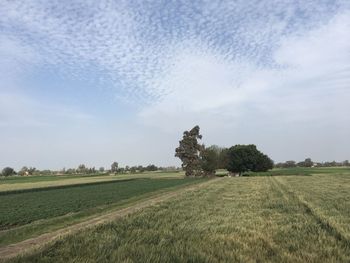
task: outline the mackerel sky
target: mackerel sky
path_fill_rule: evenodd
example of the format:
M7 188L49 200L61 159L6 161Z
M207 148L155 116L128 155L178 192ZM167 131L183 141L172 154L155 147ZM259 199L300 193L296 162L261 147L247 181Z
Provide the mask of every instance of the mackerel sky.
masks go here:
M204 144L226 146L252 143L276 161L310 158L317 161L350 159L350 1L260 0L252 1L125 1L1 0L0 8L0 167L11 166L17 169L25 165L53 169L75 167L82 163L90 166L109 167L113 160L123 165L180 165L173 152L183 131L199 124Z

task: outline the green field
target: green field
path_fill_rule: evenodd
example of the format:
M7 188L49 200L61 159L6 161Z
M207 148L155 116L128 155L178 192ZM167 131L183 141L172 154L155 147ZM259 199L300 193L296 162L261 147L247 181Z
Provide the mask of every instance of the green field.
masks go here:
M335 170L331 173L321 169L309 176L265 176L230 178L222 178L199 190L182 194L175 199L147 209L111 223L62 239L47 247L39 253L11 260L10 262L181 262L350 262L350 173L346 170Z
M246 173L243 175L248 176L276 176L301 175L306 176L310 175L325 174L331 175L336 174L350 174L350 168L348 167L324 167L316 168L318 167L313 168L297 167L293 168L287 168L289 169L281 168L276 168L267 172L252 172Z
M63 238L33 254L10 260L12 262L187 262L350 262L350 168L294 168L292 169L275 169L266 173L252 173L245 177L221 178L198 190L180 194L174 199L106 224ZM72 225L115 209L119 209L167 191L180 189L186 185L199 183L204 180L192 179L181 179L182 173L167 174L157 173L151 173L142 175L135 175L113 176L100 180L108 176L69 178L16 178L16 183L10 183L17 189L0 191L0 227L0 247ZM23 188L24 184L40 187ZM226 174L225 170L220 172L221 176ZM64 181L63 185L57 183Z
M68 186L52 189L40 189L20 190L23 192L6 192L1 195L0 210L0 229L4 229L13 226L23 225L41 219L46 219L63 215L70 213L82 211L99 206L108 205L133 197L161 189L191 183L191 179L184 180L184 179L138 179L134 180L124 180L91 184Z
M98 175L62 175L58 176L52 175L40 176L16 177L0 177L0 192L11 191L16 190L38 188L54 187L59 186L78 184L91 183L112 181L119 180L129 179L144 178L183 178L184 174L177 172L168 172L164 173L160 172L144 172L146 173L130 174L126 174L108 175L104 174Z
M147 178L145 179L129 179L113 181L77 184L42 188L23 189L12 191L0 192L0 246L20 241L33 236L60 228L80 221L90 216L97 215L116 207L121 207L138 200L143 199L158 193L200 182L202 180L170 178L160 179Z

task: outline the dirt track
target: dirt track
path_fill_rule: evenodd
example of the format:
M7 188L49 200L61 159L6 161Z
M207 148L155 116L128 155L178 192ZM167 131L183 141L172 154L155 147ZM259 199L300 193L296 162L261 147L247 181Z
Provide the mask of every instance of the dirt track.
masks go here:
M25 253L27 253L46 244L64 236L70 234L74 233L81 230L101 224L112 221L119 218L133 213L142 209L170 199L177 196L182 193L196 190L202 188L211 183L220 179L213 179L204 183L188 186L179 190L177 190L157 195L157 196L149 198L146 200L138 202L137 203L126 208L111 212L68 227L50 233L46 233L42 235L0 248L0 259L10 258Z

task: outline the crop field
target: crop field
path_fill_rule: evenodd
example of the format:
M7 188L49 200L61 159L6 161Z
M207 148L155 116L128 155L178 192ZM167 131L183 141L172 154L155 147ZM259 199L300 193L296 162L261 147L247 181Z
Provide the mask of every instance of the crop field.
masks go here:
M181 194L176 198L107 224L62 239L33 254L13 259L9 262L179 262L350 262L350 174L348 169L335 169L330 171L319 169L306 176L260 176L217 179L207 186L194 191Z
M300 167L297 167L293 168L276 168L267 172L257 172L247 173L244 175L249 176L277 176L282 175L280 176L297 175L301 175L305 176L321 174L333 175L334 174L350 174L350 168L342 167L322 167L316 168L318 167L310 168Z
M159 172L144 172L146 173L130 174L106 175L107 174L97 175L65 175L55 176L51 175L41 176L16 177L0 178L0 192L18 190L24 189L41 188L60 186L77 184L90 183L103 182L119 180L141 178L180 178L184 176L184 173L174 172L169 172L165 173Z
M105 182L99 182L86 184L72 185L58 186L46 188L39 188L25 189L13 191L0 192L0 246L24 239L64 225L69 223L73 223L85 217L100 213L114 207L124 205L130 202L141 199L158 192L200 182L202 180L190 179L129 179Z

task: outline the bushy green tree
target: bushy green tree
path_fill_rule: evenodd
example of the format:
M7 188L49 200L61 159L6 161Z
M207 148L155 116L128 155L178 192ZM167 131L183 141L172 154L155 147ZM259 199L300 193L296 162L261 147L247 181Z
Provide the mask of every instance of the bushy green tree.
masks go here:
M286 161L283 165L284 168L292 168L297 166L296 162L292 160L288 161Z
M207 148L203 147L202 151L200 152L201 162L201 167L204 173L204 175L209 176L214 175L218 165L218 161L219 155L215 148L214 150L213 147L209 147Z
M312 162L311 158L306 158L304 162L305 167L312 167L313 165L313 160Z
M132 173L136 173L137 167L136 166L132 166L131 168L130 166L130 172Z
M5 167L2 171L2 175L6 177L9 176L16 174L13 168L9 167Z
M158 169L158 167L153 164L148 165L145 169L145 170L150 171L157 171Z
M200 130L199 126L197 125L189 131L185 131L183 134L183 139L179 143L179 147L176 148L175 153L175 157L179 157L182 162L182 167L185 171L186 176L195 176L201 174L201 170L200 151L202 150L202 146L198 142L202 137L199 132Z
M297 166L302 167L312 167L313 165L313 160L312 162L311 158L306 158L305 160L298 163Z
M273 161L269 157L258 150L255 145L235 145L228 149L228 157L227 170L233 173L237 173L240 175L245 172L251 171L256 172L261 172L266 171L273 168Z

